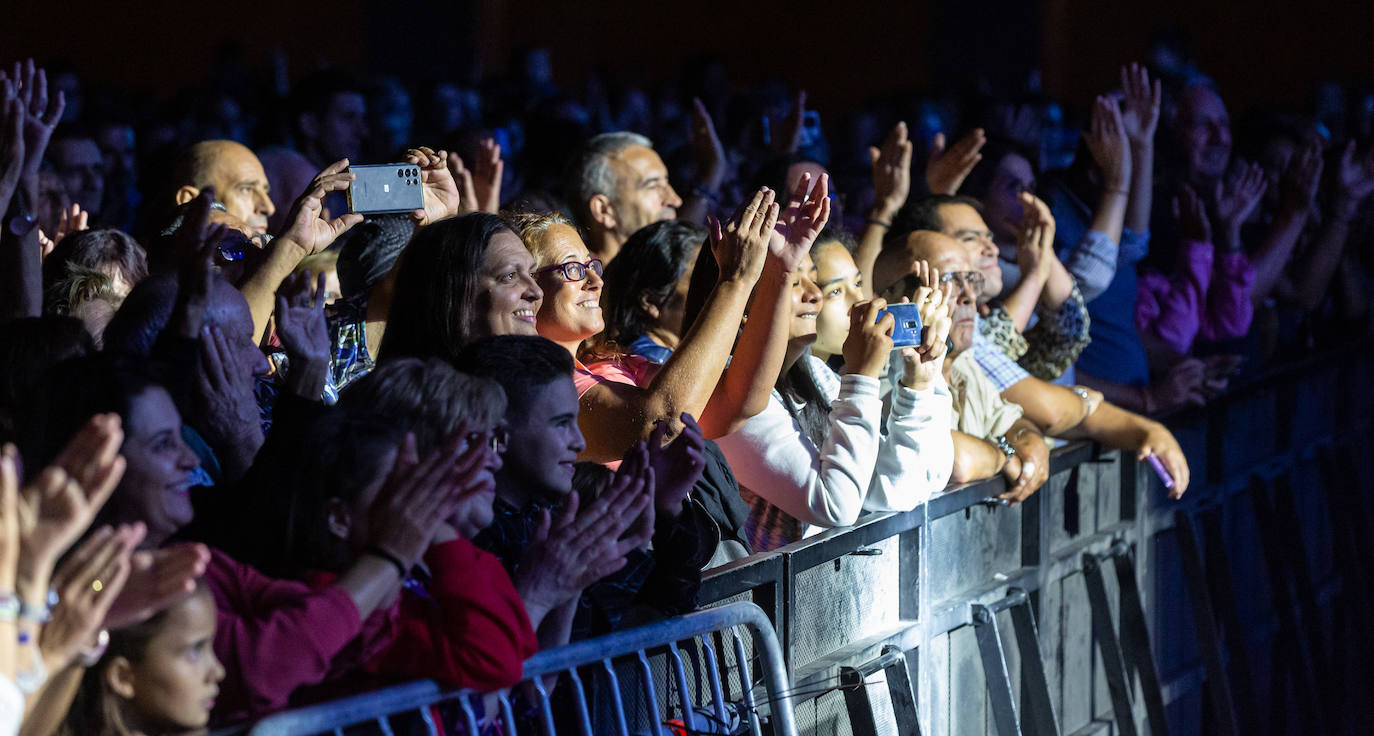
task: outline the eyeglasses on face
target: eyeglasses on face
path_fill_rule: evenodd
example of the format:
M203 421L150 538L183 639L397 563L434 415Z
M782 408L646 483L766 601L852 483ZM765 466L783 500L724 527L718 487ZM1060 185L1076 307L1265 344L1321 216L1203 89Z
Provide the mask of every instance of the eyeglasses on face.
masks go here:
M600 259L594 258L584 263L573 261L553 265L534 271L536 276L552 271L557 271L564 280L570 282L577 282L586 279L588 270L600 277L603 273L603 263Z
M483 444L499 454L507 450L509 439L508 430L501 425L486 432L473 432L468 434L466 441L468 446Z
M961 272L947 272L940 275L940 284L954 283L960 288L968 287L977 292L981 292L985 282L985 277L980 271L965 271Z

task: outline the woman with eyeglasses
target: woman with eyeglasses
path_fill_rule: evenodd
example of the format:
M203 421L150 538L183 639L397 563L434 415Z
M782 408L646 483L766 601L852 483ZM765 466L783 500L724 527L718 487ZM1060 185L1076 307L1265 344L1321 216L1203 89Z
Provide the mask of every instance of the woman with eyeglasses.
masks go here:
M772 316L751 322L742 335L738 328L757 285L761 285L758 299L771 306L785 298L786 265L769 251L780 211L772 192L762 188L727 230L728 237L713 238L712 248L723 265L695 329L688 331L662 367L625 352L623 346L604 343L588 346L606 328L601 307L603 266L593 257L574 226L560 215L513 215L509 220L537 261L532 273L544 295L534 323L539 334L566 348L577 360L573 378L579 394L579 424L587 445L580 459L614 464L632 444L648 437L659 422L667 422L670 436L681 430L683 413L697 417L705 438L712 439L729 433L766 405L768 384L757 376L770 362L781 360L785 322ZM791 213L805 213L808 228L822 212L823 185L809 198L804 188ZM826 220L820 219L801 247L803 253ZM730 358L738 334L740 348Z

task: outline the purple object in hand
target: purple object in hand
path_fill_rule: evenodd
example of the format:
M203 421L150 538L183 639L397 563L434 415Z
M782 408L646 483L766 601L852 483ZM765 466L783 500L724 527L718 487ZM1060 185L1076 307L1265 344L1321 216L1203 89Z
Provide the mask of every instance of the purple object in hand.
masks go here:
M1149 462L1157 474L1166 489L1173 489L1175 485L1174 481L1157 456L1152 453L1147 456Z

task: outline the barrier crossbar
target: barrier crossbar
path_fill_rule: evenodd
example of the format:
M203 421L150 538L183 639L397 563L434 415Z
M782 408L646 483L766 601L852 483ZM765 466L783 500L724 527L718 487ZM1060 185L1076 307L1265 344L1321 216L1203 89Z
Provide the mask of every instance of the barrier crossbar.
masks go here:
M247 736L362 733L483 734L523 735L592 734L736 734L796 736L790 681L776 634L765 612L751 603L740 602L700 611L542 652L526 661L521 684L487 695L468 690L442 692L434 682L422 681L272 715L252 725Z

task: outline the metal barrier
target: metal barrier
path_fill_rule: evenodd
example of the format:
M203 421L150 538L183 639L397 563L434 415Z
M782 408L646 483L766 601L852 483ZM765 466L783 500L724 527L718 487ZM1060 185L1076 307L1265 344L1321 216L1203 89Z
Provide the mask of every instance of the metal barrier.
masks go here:
M573 733L583 734L666 734L668 724L687 734L742 733L796 736L791 689L779 644L765 612L750 603L736 603L690 614L539 653L525 662L524 680L514 688L486 696L466 690L442 693L435 683L423 681L270 716L250 727L249 736L363 733L479 734L498 724L502 735ZM548 687L555 679L568 689L560 696L551 693ZM740 628L747 629L751 637L741 637ZM635 704L649 713L636 713ZM490 717L480 717L490 707Z
M1352 656L1374 654L1374 643L1356 624L1373 613L1367 585L1370 554L1368 431L1374 400L1374 366L1368 341L1257 377L1201 410L1168 421L1191 461L1193 484L1181 503L1168 500L1149 466L1087 443L1073 443L1052 452L1050 481L1026 503L1010 508L992 501L1005 488L1000 479L953 488L913 512L865 517L854 527L835 530L710 571L704 576L703 601L753 600L773 618L793 679L802 734L1060 734L1338 733L1360 702L1361 666L1351 678L1339 674ZM1359 633L1358 644L1337 655L1332 638Z
M736 710L751 733L952 735L1152 734L1363 733L1374 646L1364 624L1373 613L1369 583L1374 487L1368 444L1374 372L1368 342L1260 377L1200 411L1168 422L1191 460L1193 485L1182 502L1169 502L1149 467L1087 443L1071 443L1052 452L1049 482L1017 508L996 503L1001 479L952 488L911 513L881 515L706 572L701 595L709 610L543 653L526 662L525 702L519 718L509 690L487 698L507 732L660 733L668 720L684 733L711 733ZM431 683L420 683L267 718L251 734L317 733L368 723L392 734L389 714L410 711L409 727L435 734L435 717L477 734L478 697L470 693L438 693ZM565 672L571 710L558 721L542 676ZM752 638L718 634L738 625L750 626ZM753 662L763 674L763 693L754 685Z

